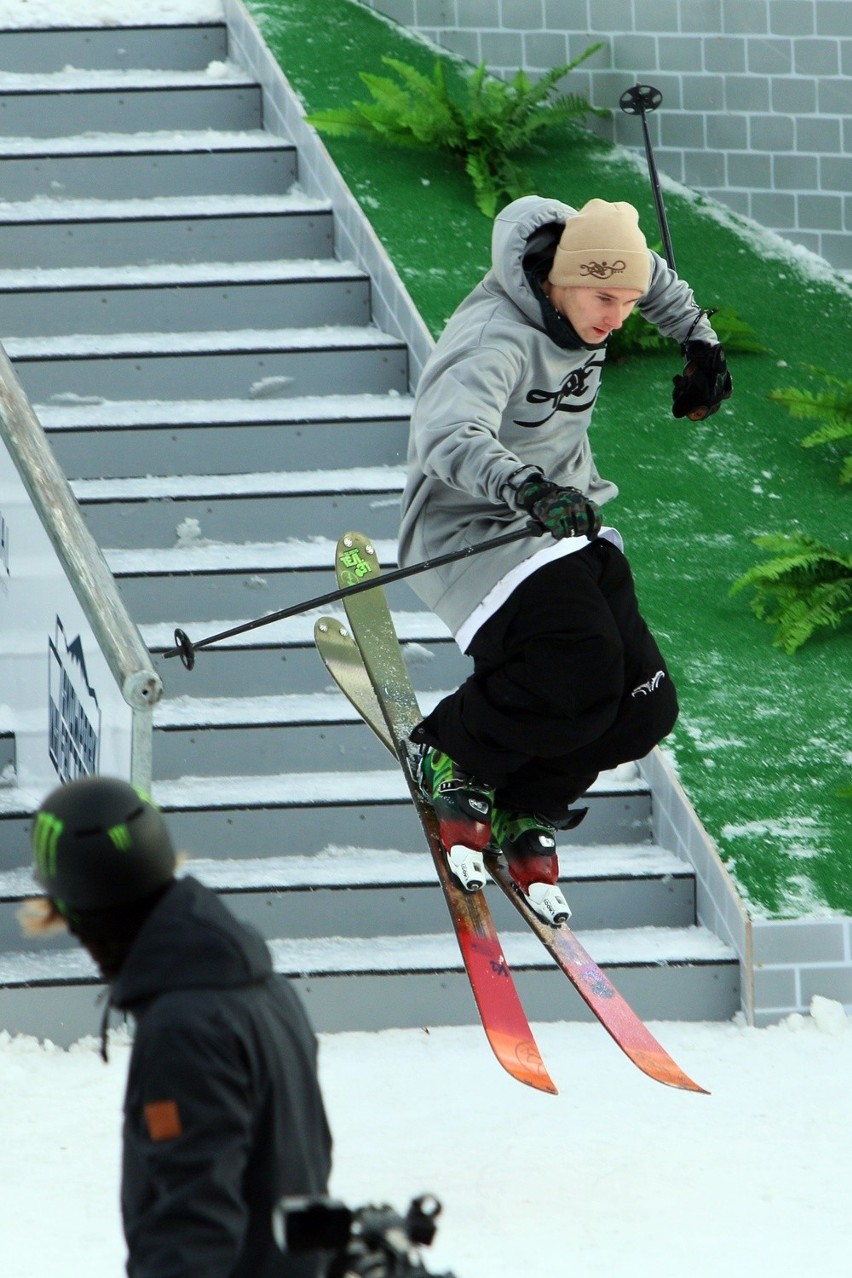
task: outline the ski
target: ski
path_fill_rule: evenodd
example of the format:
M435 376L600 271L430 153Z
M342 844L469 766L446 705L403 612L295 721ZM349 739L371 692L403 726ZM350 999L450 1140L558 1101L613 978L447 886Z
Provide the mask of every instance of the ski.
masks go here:
M689 1078L654 1037L565 923L553 928L538 917L515 888L503 857L488 854L485 859L488 872L560 967L606 1031L637 1068L655 1081L680 1089L706 1094L706 1090ZM336 619L322 616L315 625L316 644L324 663L342 692L391 753L399 758L399 752L358 643ZM354 580L381 573L368 541L355 533L341 540ZM385 670L384 677L396 689L402 687L412 708L408 730L419 718L416 699L402 659L393 624L388 614L385 624L394 640L392 671ZM436 863L443 884L446 878L454 889L439 844ZM383 614L388 610L381 590L360 596L366 601L381 594L379 605ZM414 782L415 801L431 813ZM466 904L472 899L455 888Z
M382 586L345 599L352 637L337 620L320 619L314 627L321 655L334 678L359 709L359 701L375 705L376 723L382 726L382 738L402 768L436 868L483 1028L497 1060L513 1078L535 1089L556 1095L557 1089L547 1071L527 1019L483 893L467 894L456 883L446 866L436 814L420 792L406 747L408 734L420 716ZM336 567L341 587L381 573L372 545L358 534L347 534L338 542Z

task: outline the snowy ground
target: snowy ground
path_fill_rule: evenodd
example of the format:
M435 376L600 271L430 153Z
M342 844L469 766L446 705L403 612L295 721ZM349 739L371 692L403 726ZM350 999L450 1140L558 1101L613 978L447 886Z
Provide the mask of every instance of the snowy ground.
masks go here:
M352 1206L383 1201L403 1211L415 1194L433 1191L445 1204L435 1245L423 1257L434 1274L452 1270L457 1278L512 1278L552 1271L580 1278L743 1278L747 1276L846 1278L852 1269L852 1145L852 1022L837 1003L817 999L811 1014L762 1031L730 1024L656 1024L654 1032L688 1072L713 1093L708 1097L665 1089L637 1072L596 1025L554 1024L535 1027L540 1046L561 1093L556 1097L533 1093L501 1073L478 1027L323 1036L321 1051L323 1085L335 1138L334 1192ZM121 1102L129 1047L118 1039L105 1066L92 1039L65 1052L0 1033L0 1230L3 1278L118 1278L125 1258L117 1202Z

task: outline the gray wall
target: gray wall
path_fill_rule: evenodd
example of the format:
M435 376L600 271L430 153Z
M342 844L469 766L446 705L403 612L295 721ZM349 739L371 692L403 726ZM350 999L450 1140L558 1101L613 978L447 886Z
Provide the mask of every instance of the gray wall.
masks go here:
M612 122L594 122L594 129L608 138L642 152L641 125L618 111L620 93L638 81L655 85L664 95L663 107L648 121L659 171L719 201L847 271L852 271L852 0L360 0L365 4L474 63L484 60L493 72L511 76L521 66L531 75L572 59L598 39L607 47L571 76L571 89L584 92L594 104L616 109Z

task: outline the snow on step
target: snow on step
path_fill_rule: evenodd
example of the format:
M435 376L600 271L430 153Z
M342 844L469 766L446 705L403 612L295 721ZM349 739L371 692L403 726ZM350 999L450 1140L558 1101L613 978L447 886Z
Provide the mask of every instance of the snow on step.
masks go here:
M80 288L88 289L173 286L198 284L287 283L323 280L339 280L364 279L364 272L351 261L332 259L283 259L279 261L176 263L141 265L132 264L109 267L86 267L10 270L0 270L0 290L9 291L33 292Z
M105 428L149 428L155 426L197 426L274 423L291 424L370 420L394 420L408 416L413 406L413 398L393 390L383 394L368 393L351 395L295 396L286 399L262 398L252 400L112 401L74 395L53 397L51 403L36 405L37 415L45 429L53 431Z
M358 847L329 847L319 854L258 857L241 859L189 857L180 865L179 876L190 874L217 892L280 891L375 886L438 885L433 863L424 846L423 854ZM692 874L691 866L653 844L572 848L562 855L562 879L585 881L614 878L680 877ZM0 900L16 900L41 892L28 865L0 873Z
M271 623L218 642L215 648L233 648L314 645L313 628L316 617L322 614L336 617L345 625L347 620L342 612L333 608L313 610L284 620ZM448 640L452 637L448 628L430 612L406 612L394 615L395 626L399 637L403 642L428 643ZM173 648L175 628L184 628L185 622L174 621L142 624L139 628L143 639L150 652ZM235 620L211 620L204 623L207 632L211 634L228 631L252 619L242 618ZM6 637L0 633L0 652L5 650Z
M269 776L185 777L153 782L153 798L165 810L209 810L260 807L283 807L308 804L351 803L354 794L360 802L410 802L408 787L400 768L385 770L341 774L325 772L313 773L308 772ZM628 764L600 775L587 794L644 793L648 788L635 764Z
M287 139L262 130L226 130L206 129L181 132L166 130L148 133L122 133L102 132L46 138L0 137L0 158L55 158L59 156L98 155L201 153L253 150L292 150L292 143Z
M331 573L335 561L336 543L327 538L318 537L307 541L295 539L279 543L225 543L195 544L184 547L133 549L106 549L104 554L112 571L117 575L187 572L191 573L224 571L326 569ZM382 563L389 564L395 562L396 543L389 540L373 542Z
M205 70L139 69L82 69L69 66L53 72L38 71L20 72L0 71L0 94L11 93L22 95L37 93L117 90L128 91L149 89L192 88L208 88L223 85L231 86L256 87L257 81L232 62L212 61Z
M405 481L405 472L397 467L381 466L340 470L245 473L225 475L158 476L106 479L79 479L70 481L72 490L79 502L132 501L187 498L211 498L231 496L243 496L372 493L401 490Z
M341 775L326 772L268 776L182 777L172 781L154 781L152 789L155 801L162 809L184 811L263 807L269 808L334 803L351 803L353 794L357 793L360 801L400 803L410 800L408 788L400 769L396 769Z
M233 353L268 350L339 350L369 348L399 347L401 341L373 327L341 326L330 325L314 328L244 329L235 331L169 332L67 335L25 338L10 337L3 343L10 360L161 355L176 356L198 353Z
M438 885L433 863L424 846L423 854L357 847L331 847L316 855L238 859L191 858L182 866L182 873L189 873L217 891L259 889L280 890L373 885ZM628 844L566 849L561 859L562 877L575 881L591 881L613 877L634 879L691 876L692 870L688 864L656 845ZM4 894L5 876L0 875L0 897Z
M39 197L23 201L0 201L0 223L15 223L113 221L204 218L211 217L330 212L330 201L304 195L297 188L292 188L285 194L163 196L122 199L58 199Z
M269 941L276 969L289 974L386 973L462 971L462 962L455 936L449 932L432 935L351 938L347 937L280 939ZM575 933L582 944L601 966L636 966L730 962L734 957L733 950L704 928L648 928ZM500 932L504 955L513 969L552 967L553 962L532 932Z
M23 985L30 986L98 981L102 980L94 963L83 949L52 950L45 949L34 951L0 953L0 986L14 987Z
M161 729L230 727L246 725L299 724L322 724L346 722L361 722L361 717L341 692L303 694L272 694L249 697L198 698L187 696L164 699L154 709L154 726ZM421 704L427 709L445 694L439 691L421 695Z
M447 933L363 938L342 937L273 939L269 943L275 969L290 976L380 973L397 975L412 972L462 971L462 963L455 935L448 929ZM704 928L647 928L577 933L578 939L601 966L695 965L733 961L733 951ZM83 949L15 952L0 955L0 985L35 985L100 980L94 964ZM505 957L514 969L552 967L553 962L531 932L504 932L501 936Z

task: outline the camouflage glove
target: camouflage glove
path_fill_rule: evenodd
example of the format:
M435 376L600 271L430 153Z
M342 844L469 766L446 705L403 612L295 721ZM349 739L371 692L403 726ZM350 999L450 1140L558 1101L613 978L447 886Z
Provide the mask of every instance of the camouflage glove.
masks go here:
M723 400L730 397L732 392L732 381L728 371L724 348L720 345L701 341L687 341L683 348L686 363L683 373L673 377L673 415L676 419L685 417L693 421L700 421L716 412Z
M517 506L531 515L534 521L558 539L566 537L585 536L591 541L599 534L602 522L599 507L575 488L560 486L546 479L540 474L532 474L519 485L515 492Z

